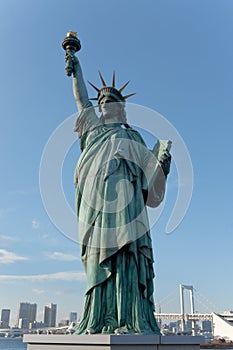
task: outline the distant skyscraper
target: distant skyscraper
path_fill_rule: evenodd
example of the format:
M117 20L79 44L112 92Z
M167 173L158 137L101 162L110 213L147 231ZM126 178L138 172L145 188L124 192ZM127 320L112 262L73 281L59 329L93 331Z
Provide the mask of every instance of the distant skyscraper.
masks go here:
M36 321L37 305L38 304L30 304L29 319L29 323L32 323Z
M44 325L47 327L55 327L56 325L56 319L57 305L55 304L50 303L50 304L45 305L44 310Z
M2 309L1 314L1 328L9 328L10 314L10 310L8 309Z
M19 305L18 317L17 326L20 328L27 328L29 327L29 323L32 323L36 321L36 318L37 304L31 304L27 302L21 302Z
M77 320L77 312L70 312L70 314L69 321L72 322L76 322Z

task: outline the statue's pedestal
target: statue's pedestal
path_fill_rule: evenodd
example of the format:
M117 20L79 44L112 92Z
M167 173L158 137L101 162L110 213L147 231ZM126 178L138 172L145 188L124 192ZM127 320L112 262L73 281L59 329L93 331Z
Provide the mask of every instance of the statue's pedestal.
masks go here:
M204 337L182 336L168 336L150 335L146 336L140 335L24 335L23 341L28 343L27 348L29 350L196 350L200 349L200 344L204 341Z

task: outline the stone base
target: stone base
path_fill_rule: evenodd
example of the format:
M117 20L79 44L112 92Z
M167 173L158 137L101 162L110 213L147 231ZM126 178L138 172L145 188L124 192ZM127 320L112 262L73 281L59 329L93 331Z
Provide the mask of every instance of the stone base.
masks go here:
M103 335L98 335L24 335L23 341L28 343L27 348L29 350L196 350L200 349L200 344L204 342L204 337L182 336L170 336L148 335Z

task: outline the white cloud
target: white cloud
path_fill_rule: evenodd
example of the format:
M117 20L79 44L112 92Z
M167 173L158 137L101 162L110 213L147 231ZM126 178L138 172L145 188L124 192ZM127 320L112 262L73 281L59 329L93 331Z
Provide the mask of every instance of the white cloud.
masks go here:
M39 295L44 293L45 291L41 289L33 289L32 291L36 294L38 294Z
M15 253L8 251L4 249L0 249L0 264L9 264L17 262L15 261L20 261L29 260L29 258L16 255Z
M71 261L80 260L79 255L78 257L78 253L77 255L68 254L60 252L56 252L56 251L52 253L46 253L46 255L49 259L65 261Z
M0 242L12 242L18 240L14 237L13 237L5 235L0 235Z
M0 281L7 281L11 282L12 281L16 281L20 280L21 281L25 280L32 281L62 281L60 280L67 281L79 281L84 280L86 279L85 274L86 273L80 272L59 272L50 274L30 275L0 275Z
M32 221L32 228L34 229L38 229L40 225L38 220L34 219Z

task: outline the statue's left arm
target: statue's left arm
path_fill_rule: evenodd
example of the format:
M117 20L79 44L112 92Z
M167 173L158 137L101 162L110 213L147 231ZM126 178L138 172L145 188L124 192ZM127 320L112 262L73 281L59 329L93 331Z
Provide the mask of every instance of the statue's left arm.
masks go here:
M149 181L147 191L146 189L145 197L146 205L153 207L157 207L163 201L165 193L166 187L166 183L167 177L170 171L171 157L169 150L166 150L163 154L158 157L158 155L152 155L149 159L149 166L148 177ZM147 151L151 153L153 151ZM148 167L148 163L146 166Z

